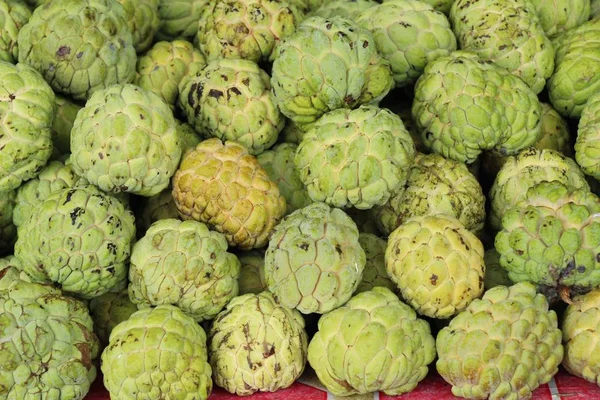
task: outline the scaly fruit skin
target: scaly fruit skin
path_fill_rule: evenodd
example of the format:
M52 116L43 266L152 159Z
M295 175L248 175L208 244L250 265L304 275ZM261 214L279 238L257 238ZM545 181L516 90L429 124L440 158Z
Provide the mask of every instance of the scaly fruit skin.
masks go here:
M341 108L355 108L362 104L370 103L377 104L393 87L393 78L389 63L378 54L373 36L367 29L361 27L354 21L341 17L334 17L327 19L320 17L311 17L303 22L293 34L277 46L272 69L271 82L278 107L285 116L293 121L304 132L326 112Z
M175 305L198 321L211 320L226 306L229 301L238 294L238 278L240 271L240 263L236 256L227 252L228 246L226 239L221 233L210 231L205 224L191 220L182 222L176 219L163 219L152 224L143 237L133 245L130 263L129 276L129 295L131 300L141 308L167 304Z
M213 0L203 8L199 19L196 43L209 62L222 58L231 59L246 59L257 63L263 61L272 61L271 55L277 43L293 34L304 18L304 14L288 1L280 0Z
M489 218L489 223L492 228L498 230L502 227L501 220L506 210L514 206L525 197L528 190L535 185L544 181L558 181L570 187L589 191L590 189L584 175L576 163L571 159L554 150L540 150L531 148L525 150L514 157L509 157L499 172L489 192L491 207Z
M331 393L337 396L346 396L380 391L392 396L411 392L428 373L428 366L435 358L435 342L428 323L418 318L414 310L399 300L388 288L378 287L356 295L342 307L327 313L319 319L317 332L310 342L308 349L308 361L315 370L319 379Z
M320 6L324 4L325 0L288 0L288 3L295 6L301 11L307 14L311 11L313 11L320 7Z
M571 374L585 379L600 386L600 367L598 361L598 344L600 337L600 290L595 290L584 295L578 296L573 299L573 303L568 306L563 316L562 326L563 338L563 342L565 349L564 359L562 364L567 370Z
M238 280L239 290L239 296L250 293L258 294L268 289L264 274L264 252L253 250L239 253L238 258L241 264L240 273Z
M212 391L211 368L207 361L206 333L194 319L188 316L176 307L169 304L137 311L127 320L117 325L111 333L108 347L103 351L101 368L104 375L104 384L112 398L122 400L136 400L140 398L153 398L199 400L206 400Z
M125 288L119 291L110 291L102 295L91 300L89 306L91 318L94 322L94 329L102 346L107 346L109 342L109 338L112 331L118 324L128 319L134 313L138 311L138 307L129 299L128 290Z
M282 143L275 146L271 149L265 151L257 156L258 161L268 174L271 179L277 184L281 194L286 199L287 209L286 215L313 202L309 196L308 191L302 182L299 171L294 167L294 159L298 146L291 143Z
M528 0L535 6L539 20L541 26L549 38L555 37L568 30L575 28L588 21L590 17L590 0L555 0L551 1L537 0Z
M597 256L600 252L600 198L588 191L571 188L558 181L539 183L528 190L524 199L505 212L502 221L502 229L495 238L495 246L500 255L500 264L508 271L510 279L515 282L528 281L545 287L556 288L566 287L575 292L589 290L600 285L600 260Z
M16 200L16 191L12 190L7 191L0 191L0 256L10 252L17 238L17 229L13 222L14 210L17 205Z
M18 37L19 53L19 62L28 64L40 72L53 89L59 93L69 95L78 100L88 99L93 92L117 83L123 84L133 81L135 74L136 53L132 43L132 36L127 23L127 13L121 4L113 0L56 0L50 1L35 9L29 21L21 30Z
M128 262L131 250L131 244L135 237L134 215L121 202L90 185L76 188L68 188L52 193L34 209L29 218L18 227L18 238L15 247L15 255L21 262L25 271L34 281L59 284L65 293L73 293L85 299L93 298L103 294L120 282L126 279Z
M15 63L18 58L18 45L17 41L19 31L28 21L31 16L31 12L29 8L18 0L2 0L0 3L0 61L5 61L11 63Z
M268 242L270 233L284 215L286 210L285 199L281 196L278 188L258 162L255 157L249 154L247 149L236 142L226 142L213 138L199 143L195 150L186 153L173 179L173 196L182 219L193 219L205 223L212 229L225 234L229 245L244 250L264 247Z
M441 56L446 56L457 49L457 42L448 20L442 13L434 10L432 6L421 1L407 0L395 0L370 8L359 15L356 20L361 25L370 30L373 35L379 53L390 63L394 78L397 87L401 87L414 83L422 73L428 63Z
M13 65L0 60L0 191L6 191L18 188L23 182L35 177L47 162L52 152L51 128L56 108L54 92L37 71L24 64Z
M591 0L591 6L590 19L594 19L598 16L600 15L600 0Z
M541 385L549 382L557 372L563 357L564 349L561 343L562 334L558 327L557 317L554 311L548 309L548 303L544 295L536 293L535 287L531 283L522 282L509 287L501 286L488 290L481 299L474 300L468 308L453 319L450 324L439 332L436 341L438 360L436 364L437 370L444 379L452 385L452 393L456 396L475 399L531 399L533 391Z
M117 0L125 9L127 16L128 26L132 34L132 43L137 53L140 54L148 50L152 45L154 37L159 28L160 22L158 11L159 0Z
M272 392L289 387L299 378L303 371L306 363L308 340L303 317L298 311L283 306L277 303L270 292L266 291L259 294L248 294L234 298L220 314L213 321L209 335L210 345L210 362L213 372L215 384L238 396L246 396L259 392Z
M203 9L211 0L159 0L158 13L160 21L159 27L155 37L157 41L166 41L181 40L192 41L197 34L198 26L198 22Z
M388 275L385 262L385 253L387 245L387 241L370 233L363 233L361 232L359 236L359 243L365 252L366 258L366 262L361 281L354 293L359 293L371 290L376 287L385 287L393 291L397 290L396 284L392 281Z
M20 186L17 190L16 202L13 215L13 221L16 226L22 225L42 202L46 200L51 194L66 188L71 188L81 183L81 179L73 170L72 165L66 165L59 161L50 161L41 171L37 177Z
M485 218L485 197L478 181L471 173L465 164L450 159L446 159L438 154L418 154L415 161L410 170L406 184L392 195L387 203L383 206L373 208L372 214L376 221L378 227L386 236L408 219L415 216L423 216L435 214L443 214L457 218L468 229L477 235L483 230Z
M386 266L388 274L398 287L405 301L413 307L419 314L442 319L448 318L463 310L475 299L480 297L484 291L483 279L485 271L483 246L480 240L455 218L437 214L429 216L415 217L408 220L390 234L385 254Z
M86 105L77 115L71 134L71 145L73 170L104 191L115 193L126 192L144 196L152 196L159 193L167 187L178 166L182 152L180 141L172 111L160 97L153 93L132 84L114 85L106 89L98 91L87 101Z
M494 287L503 285L504 286L510 286L514 283L510 279L506 270L500 264L500 255L494 247L485 251L484 258L485 266L484 287L486 291Z
M589 21L576 28L566 32L555 39L553 43L555 50L555 72L548 81L548 92L550 101L556 110L564 117L576 118L580 116L588 98L600 90L600 17Z
M163 41L155 43L147 53L138 58L136 68L137 72L135 82L135 84L160 96L173 109L176 103L179 92L178 86L182 79L187 74L192 63L198 63L200 67L204 66L206 63L205 59L201 52L193 47L192 43L182 40L175 40L171 42Z
M204 69L193 69L179 84L179 106L185 113L188 121L200 135L238 142L247 148L251 154L256 155L275 144L279 133L284 127L285 121L276 104L272 93L268 74L253 61L238 59L221 59L210 62Z
M551 42L545 34L534 7L528 0L457 0L453 3L450 13L450 19L461 49L478 54L482 59L492 61L497 65L506 69L529 85L536 95L540 93L554 70L554 50Z
M204 138L198 134L190 124L181 122L176 118L176 129L179 136L182 150L182 154L194 149L202 140Z
M144 198L142 201L142 205L139 214L136 218L136 224L143 235L153 223L163 219L175 219L179 218L179 213L172 194L172 188L170 187L151 197Z
M425 146L432 151L454 160L470 164L474 162L482 151L494 149L503 154L512 155L536 142L541 128L542 107L535 93L521 80L504 69L480 58L472 52L457 51L448 56L440 57L428 64L415 86L415 96L412 107L412 114Z
M346 303L359 285L366 262L366 256L358 241L359 233L356 225L349 216L339 209L317 202L295 211L284 218L275 228L265 255L265 278L269 289L281 304L287 307L295 308L304 314L315 313L324 314Z
M325 2L311 13L310 16L318 16L324 18L330 18L338 16L354 20L364 11L378 5L377 1L371 0L331 0L326 2Z
M326 203L339 208L354 207L358 209L369 209L376 205L384 205L392 194L404 185L416 154L414 143L399 117L386 109L366 105L353 110L345 109L334 110L322 116L304 136L297 149L294 163L300 174L300 178L308 190L308 194L313 201Z
M441 12L447 15L449 14L451 8L454 1L455 0L421 0L421 1L430 5L437 11ZM383 3L397 1L395 0L383 0Z
M96 377L96 369L94 361L98 354L99 347L98 340L93 331L93 322L84 303L63 295L60 290L50 286L31 283L18 279L18 275L11 277L7 269L0 270L0 328L2 344L0 351L0 359L2 363L0 370L0 397L7 399L19 399L30 400L37 399L76 400L84 399Z
M53 159L57 159L57 158L70 153L70 137L74 122L78 113L82 106L65 97L56 94L56 102L57 108L52 127L52 139L54 148Z
M600 92L590 97L582 111L580 120L578 124L577 137L575 145L575 158L582 171L596 179L600 179Z
M0 290L3 290L7 288L13 280L19 279L27 282L31 282L31 280L27 274L23 270L22 264L20 262L16 257L12 256L8 256L0 259L0 276L4 273L4 277L0 277Z

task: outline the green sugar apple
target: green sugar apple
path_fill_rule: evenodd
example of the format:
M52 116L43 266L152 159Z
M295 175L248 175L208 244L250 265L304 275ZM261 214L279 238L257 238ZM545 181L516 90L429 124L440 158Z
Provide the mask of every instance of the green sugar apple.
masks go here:
M551 1L539 0L528 0L534 5L538 15L540 24L548 37L553 38L568 30L575 28L588 21L591 11L590 4L590 0L555 0Z
M192 41L196 36L198 29L198 22L203 9L211 0L159 0L158 9L158 14L160 22L156 36L157 41L166 41L181 40Z
M0 60L12 63L15 63L18 59L18 34L20 30L28 21L31 16L31 10L19 0L0 0Z
M596 179L600 179L600 91L590 97L582 110L581 117L578 124L577 137L575 144L575 159L584 173L591 176Z

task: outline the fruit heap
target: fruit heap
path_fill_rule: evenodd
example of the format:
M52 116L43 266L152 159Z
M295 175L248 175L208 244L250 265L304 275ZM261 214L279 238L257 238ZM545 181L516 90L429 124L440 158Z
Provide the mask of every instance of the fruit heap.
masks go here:
M530 399L535 388L550 381L562 363L568 372L600 384L600 236L600 1L583 0L0 0L0 399L84 399L99 370L112 399L206 399L216 385L240 396L288 388L310 367L329 391L339 397L381 391L393 396L411 392L432 368L437 370L457 396L475 399Z

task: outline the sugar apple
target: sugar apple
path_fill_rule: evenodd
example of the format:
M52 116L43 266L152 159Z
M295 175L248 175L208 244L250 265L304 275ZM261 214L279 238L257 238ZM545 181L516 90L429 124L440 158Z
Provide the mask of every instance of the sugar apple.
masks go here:
M387 245L387 241L373 234L360 232L359 237L359 243L365 252L366 258L366 262L362 278L355 292L358 293L368 291L376 287L385 287L393 291L397 289L396 284L392 281L388 275L385 262L385 253Z
M473 53L458 50L447 56L440 57L428 64L415 86L415 95L412 107L412 114L425 146L433 152L461 162L473 163L482 151L494 149L502 154L511 155L535 143L540 132L542 107L535 93L521 80L504 69L480 58Z
M369 209L376 205L384 205L392 194L404 185L416 154L416 149L400 118L387 109L382 109L376 106L364 105L354 110L340 109L329 112L322 116L304 136L297 149L294 163L299 172L301 180L307 188L308 194L313 201L324 202L336 207L343 208L352 206L359 209Z
M178 170L173 179L173 196L180 215L185 219L193 219L205 223L212 229L225 234L229 245L244 250L264 247L268 242L270 233L279 222L286 212L285 199L281 196L278 188L258 162L255 157L249 154L246 148L238 143L229 141L224 142L214 138L200 142L194 150L185 154Z
M210 344L209 351L209 359L213 372L215 383L229 392L243 397L258 392L272 392L289 387L298 379L304 370L307 354L308 339L302 315L297 311L278 304L270 292L266 291L258 294L248 294L234 298L220 314L213 320L209 335Z
M152 45L154 37L159 28L160 22L158 11L159 0L117 0L126 10L128 26L132 34L133 46L138 54L146 52Z
M420 0L432 6L435 10L443 13L447 15L449 14L452 5L454 1L455 0ZM395 0L383 0L383 3L397 1Z
M374 0L331 0L325 2L308 15L312 16L318 16L324 18L330 18L338 16L347 18L355 21L359 15L364 11L378 5L378 2Z
M285 125L283 129L280 133L280 137L282 141L286 143L299 144L303 137L305 132L300 129L295 123L290 120L286 119Z
M598 342L600 338L600 290L595 290L584 295L579 296L573 299L573 304L568 306L563 316L562 326L564 350L564 357L562 365L573 375L583 378L600 386L600 364L598 356Z
M577 130L577 138L575 144L575 158L582 171L596 179L600 179L600 91L590 97L582 111Z
M492 61L497 65L506 69L529 85L535 94L540 93L546 85L546 81L552 74L554 70L554 51L552 43L545 33L536 12L535 6L527 0L455 0L452 6L449 17L461 49L478 54L482 59Z
M275 144L279 133L284 127L285 121L276 104L272 93L268 74L253 61L238 59L219 59L209 63L205 68L191 71L181 82L179 88L179 106L184 111L188 121L198 133L207 137L214 137L224 140L230 140L238 142L248 149L251 154L256 155Z
M211 0L159 0L158 10L158 14L160 21L159 27L155 37L157 41L165 41L182 40L191 41L195 38L198 28L198 23L202 10Z
M18 279L18 271L9 272L12 268L0 270L0 327L2 344L0 351L0 397L4 399L35 399L80 400L84 399L96 377L96 369L94 361L98 355L99 347L98 340L93 331L93 322L84 303L64 295L59 289Z
M590 19L594 19L598 16L600 15L600 0L591 0L591 6Z
M476 399L531 399L533 391L541 385L549 382L557 372L563 357L564 349L561 343L561 332L558 328L556 313L548 308L548 302L542 294L537 294L534 286L529 283L523 282L509 287L500 286L487 290L482 299L475 300L438 333L436 344L438 359L436 366L438 372L452 387L452 393L456 396Z
M17 229L13 222L14 209L17 205L16 200L16 191L12 190L7 191L0 191L0 256L11 252L12 248L17 237Z
M331 207L324 203L316 202L286 216L273 232L265 256L264 273L268 288L282 305L296 309L305 314L313 313L324 314L346 303L360 284L366 261L366 255L359 243L359 233L356 225L349 216L339 209Z
M306 14L317 9L319 7L325 3L325 0L288 0L288 4L289 3L297 7L298 9Z
M484 288L483 281L485 270L483 245L479 239L455 218L439 214L434 215L414 217L406 221L390 234L385 254L385 261L388 274L398 287L405 301L413 307L419 314L434 318L446 319L463 310L475 299L482 295Z
M388 288L377 287L372 290L360 293L355 296L343 306L326 314L319 319L317 332L310 342L308 349L308 361L327 390L337 396L344 396L381 391L390 396L411 392L428 373L428 365L434 361L436 353L434 340L428 323L418 317L413 309L399 300Z
M370 210L361 210L354 208L350 208L344 210L353 220L356 224L358 228L360 233L370 233L376 235L380 235L381 233L377 226L377 225L372 216Z
M378 54L373 36L367 29L361 27L354 21L341 17L324 18L315 16L305 20L294 33L281 43L276 49L272 69L271 82L277 104L283 114L294 122L301 130L305 131L326 112L341 108L355 108L362 104L369 103L376 104L390 91L394 83L389 63Z
M422 1L410 0L394 0L368 9L360 14L356 20L360 25L370 30L374 37L376 46L381 55L390 63L396 86L400 87L413 84L422 73L428 63L441 56L446 56L457 49L457 42L448 20L442 13L434 10L432 6Z
M485 215L485 197L478 181L469 171L465 164L443 157L437 154L418 154L410 170L406 184L394 193L385 205L373 208L372 214L380 231L388 235L408 219L415 216L423 216L440 213L459 219L464 226L475 234L479 234L484 227Z
M25 64L14 65L0 60L0 191L7 191L18 188L23 182L35 177L46 164L52 153L51 129L56 109L55 96L51 88L37 72Z
M582 172L576 163L571 159L554 150L539 150L532 147L523 151L516 156L508 158L496 177L489 193L491 207L489 215L489 223L492 228L497 230L501 229L501 220L506 210L512 207L525 197L528 190L538 183L545 181L559 181L571 187L589 191L589 186Z
M114 0L52 0L35 9L29 21L21 30L18 37L18 58L19 62L28 64L40 72L56 92L72 96L75 100L84 100L89 98L93 92L117 83L125 84L133 81L135 74L136 53L133 45L132 36L127 23L127 13L121 4Z
M102 346L107 346L109 342L110 332L120 323L128 319L138 308L129 298L128 290L125 288L119 291L110 291L98 297L92 299L89 304L90 314L94 323L94 329Z
M600 198L588 191L569 187L559 181L540 183L530 188L523 199L505 212L502 218L502 230L496 235L495 246L500 255L500 264L508 271L510 279L514 282L528 281L544 288L550 288L550 294L556 288L563 299L568 303L570 292L579 293L600 286Z
M164 399L193 399L206 400L212 392L211 368L207 361L206 333L195 320L172 305L162 305L155 308L150 308L138 311L131 315L129 319L117 325L111 332L109 345L103 350L101 368L104 375L104 385L112 398L122 400L133 400L141 398Z
M313 202L309 196L308 191L302 182L299 171L294 167L294 159L297 149L297 145L290 143L281 143L268 150L267 150L257 156L257 160L267 173L271 179L277 184L281 194L286 200L287 210L286 215L298 209L305 207Z
M24 271L31 276L33 281L58 285L66 293L71 293L88 300L101 295L126 278L131 245L135 237L134 215L117 199L103 193L92 185L74 188L68 188L52 193L36 207L26 220L18 228L18 237L15 247L15 255L23 265Z
M548 37L553 38L568 30L575 28L588 21L590 14L590 0L556 0L552 1L536 0L529 0L535 7L540 24Z
M31 12L29 8L19 0L0 0L0 61L5 61L11 63L15 63L18 59L18 34L20 30L28 21L31 16Z
M142 199L139 214L136 218L136 221L139 233L144 234L146 231L153 223L163 219L175 219L179 218L179 213L172 194L172 187L169 187L156 195Z
M174 109L179 93L178 85L188 72L191 64L194 63L196 68L200 68L206 64L204 57L200 51L194 48L191 42L180 40L175 40L171 42L163 41L155 43L147 53L138 58L136 67L137 73L134 83L142 88L153 92L159 96Z
M198 134L190 124L184 123L177 119L176 120L176 129L178 134L180 138L180 142L182 150L182 154L194 149L203 139L204 137Z
M159 193L169 185L170 179L177 169L182 153L179 135L177 134L175 120L169 107L158 95L132 84L117 85L98 91L87 101L86 105L77 115L71 134L72 163L74 171L104 191L115 193L126 192L144 196L152 196Z
M163 219L152 224L143 237L133 245L130 263L129 276L129 295L131 300L141 308L166 304L171 304L176 306L199 322L212 319L226 306L229 301L238 294L238 278L240 271L240 263L236 256L228 252L228 244L223 234L209 230L205 224L192 220L182 222L176 219Z
M56 95L56 112L52 127L53 159L56 159L64 155L70 154L70 141L71 131L78 112L82 107L82 106L63 96Z
M290 2L285 0L211 0L201 11L195 43L210 62L222 58L250 60L257 63L262 61L273 60L271 56L276 44L293 34L302 21L305 15Z
M600 41L600 18L596 18L566 32L555 39L553 43L555 50L555 71L548 81L548 93L550 101L556 110L564 117L578 118L589 97L600 90Z
M12 256L8 256L4 258L0 258L0 275L4 275L0 279L0 290L6 289L11 282L18 279L22 280L26 282L31 282L30 278L23 270L22 264L20 262L16 257Z
M506 286L510 286L513 284L508 275L508 271L500 265L500 255L494 247L485 251L484 258L485 266L484 287L486 291L494 287L502 285Z
M255 250L238 253L238 258L241 265L239 279L238 278L239 292L240 296L245 294L252 293L257 294L267 290L267 286L264 274L264 252Z

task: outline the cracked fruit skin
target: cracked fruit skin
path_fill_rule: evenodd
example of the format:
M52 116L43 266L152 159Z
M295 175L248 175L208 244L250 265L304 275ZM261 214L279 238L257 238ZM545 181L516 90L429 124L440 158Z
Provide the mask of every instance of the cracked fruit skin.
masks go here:
M388 395L393 396L411 392L428 373L428 366L436 358L435 343L428 322L417 317L414 310L402 302L388 288L376 287L371 290L357 294L343 306L326 314L319 319L317 332L310 342L308 349L308 361L327 390L337 396L346 396L381 391Z
M247 149L239 143L212 138L200 142L194 150L189 151L184 155L180 166L173 179L173 197L182 219L193 219L207 224L210 228L224 234L230 246L243 250L265 247L269 240L269 236L286 212L286 203L277 186L269 177L267 173L260 165L255 157L249 154Z
M502 229L495 238L495 246L500 255L500 263L508 272L512 282L528 281L544 287L566 287L575 292L590 290L600 285L600 199L591 192L566 186L561 181L539 183L528 190L524 199L505 212L502 221Z
M156 41L164 41L183 40L192 41L196 35L198 30L198 22L203 9L211 0L159 0L158 11L160 22L158 29L155 36Z
M376 205L384 205L392 194L404 185L416 154L414 143L399 117L388 110L373 106L362 106L354 110L342 109L334 110L322 116L304 136L297 149L294 163L300 174L300 178L308 190L308 194L313 201L326 203L339 208L354 207L358 209L369 209Z
M269 291L257 294L248 294L234 298L214 320L209 333L209 359L212 369L215 384L238 396L248 396L258 392L272 392L290 387L303 373L306 362L308 341L303 316L297 311L280 305Z
M316 313L323 314L336 308L347 302L360 284L366 261L366 255L359 242L359 231L353 220L340 209L332 208L324 203L317 202L297 210L285 217L273 232L265 256L265 279L269 289L283 306L295 308L304 314Z
M185 114L188 121L200 135L235 141L247 148L250 154L257 155L274 145L285 123L285 119L278 109L272 93L268 74L253 61L238 59L221 59L210 62L202 69L192 68L180 83L178 104Z
M483 245L480 240L455 218L439 214L429 216L415 217L408 220L390 234L385 254L386 266L388 274L398 287L405 301L409 304L421 315L442 319L448 318L462 311L475 299L482 295L484 288L483 281L485 270Z
M167 187L178 166L182 152L180 138L172 111L158 95L132 84L114 85L106 89L98 91L87 101L86 105L77 115L71 134L71 158L74 171L104 191L114 193L126 192L144 196L152 196L159 193Z
M151 307L163 304L170 304L178 307L184 312L200 322L213 319L238 292L238 278L240 271L240 263L236 256L228 252L228 244L223 234L209 230L205 224L194 220L182 221L175 219L164 219L153 223L145 234L133 247L130 261L129 278L129 297L140 308Z
M93 323L85 303L62 294L60 290L51 286L28 282L18 279L18 272L12 267L0 270L0 340L2 344L0 351L0 397L4 399L34 400L36 399L83 400L96 376L95 360L99 351L98 339L93 332Z
M354 21L341 17L324 18L315 16L305 20L294 33L276 47L272 69L271 82L277 104L283 114L292 121L303 131L308 130L313 123L329 111L341 108L355 108L362 104L377 104L392 88L394 83L389 63L378 54L373 36L367 29L361 27Z
M526 281L509 287L500 286L487 290L482 299L475 299L467 309L451 320L449 325L439 332L436 341L438 360L436 364L437 371L452 387L452 393L456 396L472 399L531 399L533 391L541 385L548 383L557 372L563 357L564 349L561 343L562 334L558 327L557 317L554 311L549 309L547 299L541 294L537 294L534 286Z
M109 345L103 350L101 368L104 375L104 385L112 398L122 400L136 400L141 398L156 399L165 399L206 400L212 392L211 368L207 361L206 333L195 320L174 306L162 305L155 308L150 308L137 311L127 320L117 325L111 332Z
M52 0L35 9L29 21L21 30L18 37L19 55L19 62L28 64L40 72L45 79L57 93L68 95L77 100L86 100L96 91L114 84L132 82L135 76L136 53L132 43L132 36L127 23L127 13L121 4L114 0Z
M115 327L120 323L127 320L134 312L138 311L138 307L130 300L127 288L117 291L110 291L98 297L92 299L89 304L90 314L94 322L94 329L99 339L102 346L108 346L110 334Z
M562 364L570 374L583 378L588 381L600 386L600 368L598 347L600 336L600 291L597 289L584 295L575 297L572 304L568 306L563 316L562 326L563 338L563 342L565 349L564 359Z
M575 145L575 159L584 173L596 179L600 179L600 92L590 97L582 111L580 120L579 120Z
M563 117L579 118L588 98L600 90L600 18L595 18L574 29L568 31L556 38L553 43L555 50L555 71L548 81L547 86L550 101L554 107Z
M529 85L535 94L541 93L546 84L546 80L552 75L555 65L554 60L555 54L552 42L547 37L537 16L535 6L528 0L456 0L452 6L449 17L461 49L475 53L485 60L492 61L498 66L506 69Z
M418 154L411 167L406 184L392 195L386 204L372 209L372 214L381 232L388 235L407 220L412 217L436 214L443 214L457 218L468 229L477 235L483 230L485 218L485 197L479 183L464 163L445 158L437 154Z
M28 21L31 16L31 10L19 0L2 0L0 3L0 61L4 61L15 64L18 59L18 34L20 30Z
M482 152L493 149L501 154L512 155L535 143L541 130L542 107L535 93L521 80L506 70L480 58L472 52L456 51L448 56L440 57L428 64L415 86L415 95L412 107L412 115L426 148L447 158L469 164L473 163Z
M46 164L52 153L51 129L56 109L55 94L39 73L27 65L23 64L14 65L0 60L0 191L6 191L16 189L24 182L35 177Z
M396 284L391 279L388 275L385 262L385 253L387 245L387 241L373 234L361 232L359 236L359 243L365 252L366 258L366 262L361 281L356 290L355 294L371 290L375 287L385 287L393 291L397 290Z
M532 147L523 151L514 157L509 157L500 170L489 192L489 197L491 204L489 223L493 229L500 230L502 226L501 221L505 212L524 199L529 189L539 183L545 181L558 181L568 186L588 191L590 188L579 166L571 159L554 150L539 150Z
M403 87L414 83L422 73L428 63L441 56L446 56L457 49L457 42L448 20L442 13L434 10L432 6L421 1L409 0L394 0L379 4L361 13L356 20L360 25L370 30L373 35L378 50L383 57L390 62L395 81L396 87Z
M529 0L534 6L537 12L540 24L548 37L552 39L566 31L576 28L590 19L590 15L591 9L590 4L590 0L556 0L552 1L536 0Z
M85 299L89 299L99 296L126 279L131 246L135 238L134 215L118 200L90 185L74 188L68 188L50 194L18 228L18 237L15 247L15 255L23 265L24 270L34 281L42 283L53 283L59 285L65 293L71 293Z
M12 250L13 246L17 238L17 230L13 221L14 215L14 210L17 205L16 201L17 193L13 189L8 191L0 191L0 256L13 251Z
M264 61L272 61L272 54L277 44L293 34L304 18L304 14L290 2L283 0L213 0L204 7L201 12L195 44L206 57L208 61L212 61L223 58L230 59L244 59L258 63Z

